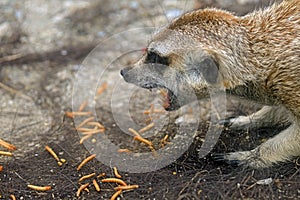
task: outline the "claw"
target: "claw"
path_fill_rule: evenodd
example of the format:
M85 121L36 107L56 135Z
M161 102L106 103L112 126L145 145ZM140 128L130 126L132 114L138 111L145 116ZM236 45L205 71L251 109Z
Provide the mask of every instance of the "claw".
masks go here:
M219 162L224 162L225 160L225 154L219 153L215 153L217 154L213 154L212 157L214 160L214 161Z
M235 118L233 117L225 119L223 119L219 120L218 123L220 125L222 125L226 127L230 127L232 124L232 120L231 119Z
M219 153L212 155L213 159L217 162L224 162L232 166L235 166L236 167L241 165L241 161L239 160L231 160L227 158L227 154Z

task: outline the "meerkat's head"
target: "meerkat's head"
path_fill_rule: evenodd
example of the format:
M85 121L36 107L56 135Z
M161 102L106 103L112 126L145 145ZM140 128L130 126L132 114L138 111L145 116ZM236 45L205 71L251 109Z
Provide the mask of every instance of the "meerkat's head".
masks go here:
M121 70L121 74L125 81L146 89L161 88L166 89L167 93L164 105L166 110L175 110L189 102L192 95L203 98L208 96L210 88L214 88L219 85L222 78L220 71L220 64L214 50L210 48L213 44L212 40L219 39L217 33L213 33L212 27L225 22L219 22L215 18L219 19L224 16L228 18L235 17L228 13L221 11L214 10L207 12L211 15L218 15L216 16L209 16L202 12L198 11L186 14L173 21L172 23L155 33L146 50L141 59L132 66Z

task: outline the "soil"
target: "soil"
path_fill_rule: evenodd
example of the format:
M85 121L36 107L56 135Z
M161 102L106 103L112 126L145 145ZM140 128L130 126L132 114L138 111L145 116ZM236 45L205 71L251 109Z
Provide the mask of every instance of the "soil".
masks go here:
M298 159L266 169L258 170L216 162L213 158L214 153L220 153L252 149L265 140L285 128L284 124L273 127L237 131L226 128L212 129L220 131L221 135L211 152L205 157L199 157L199 152L209 128L214 126L216 116L211 115L212 105L210 100L204 100L199 103L189 105L176 112L164 112L148 115L143 112L150 109L152 102L156 110L161 111L159 91L150 92L125 83L119 75L120 69L131 64L142 52L155 29L165 24L177 15L193 9L213 6L231 10L240 16L254 9L268 5L271 1L249 0L230 0L176 1L172 0L156 1L143 1L129 0L119 1L97 0L83 1L55 0L51 1L41 0L12 1L6 0L0 2L0 51L0 138L16 146L13 156L0 156L0 166L4 166L0 174L0 199L10 199L12 194L18 199L110 199L115 192L116 183L101 183L102 178L115 177L113 170L114 163L101 162L111 156L105 151L118 144L120 148L130 149L135 156L143 159L142 152L154 157L154 161L142 169L149 169L139 173L134 173L125 159L124 164L116 164L124 181L129 184L138 184L138 189L125 191L120 195L119 199L300 199L300 167ZM74 129L87 116L71 118L66 117L65 112L76 111L86 99L88 104L84 111L92 111L96 121L104 125L105 133L97 134L80 144L83 135ZM142 135L152 141L154 150L167 150L171 154L181 148L186 147L182 153L165 166L156 169L159 162L149 147L135 140L129 135L128 128L140 129L150 123L149 116L155 124L154 128ZM261 107L248 102L227 99L226 117L246 115ZM97 192L92 184L92 178L79 183L79 178L90 173L100 174L105 173L105 177L94 178L100 185L101 191ZM45 149L46 144L67 161L60 166L57 162ZM89 162L80 170L76 169L82 160L94 153L98 156ZM28 184L53 187L48 191L37 191L27 188ZM78 198L75 193L83 183L90 183L89 192L83 191ZM95 94L95 90L106 83L107 87L102 94ZM161 141L167 135L169 137L163 147ZM4 147L0 147L0 151L8 151ZM108 139L110 143L104 143Z

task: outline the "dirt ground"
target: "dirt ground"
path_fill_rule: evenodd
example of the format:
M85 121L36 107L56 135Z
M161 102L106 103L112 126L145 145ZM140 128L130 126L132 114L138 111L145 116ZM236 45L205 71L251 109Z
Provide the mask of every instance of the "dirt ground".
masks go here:
M80 1L58 0L49 1L43 0L32 0L18 1L2 0L0 4L0 86L0 139L10 143L17 147L12 156L0 156L0 166L4 166L0 174L0 199L11 199L13 194L18 199L110 199L115 192L116 183L102 183L103 178L115 177L113 170L114 165L100 162L103 157L91 160L80 171L76 170L81 161L93 153L107 155L106 148L111 148L102 140L103 135L107 136L112 144L119 144L120 148L128 148L139 157L139 152L151 152L147 146L133 140L131 135L123 134L131 127L137 130L149 123L149 116L144 113L150 106L156 95L129 85L123 82L119 74L119 70L132 62L141 52L136 50L145 47L154 28L159 27L178 15L192 9L213 6L228 9L239 15L245 14L256 8L268 5L271 1L253 0L166 0L162 1L116 0L84 0ZM190 117L191 108L187 107L178 112L167 113L163 112L152 116L155 123L168 121L159 127L155 126L150 132L154 134L147 139L152 141L156 150L161 148L161 139L168 135L170 143L166 143L166 150L171 143L176 148L186 145L184 141L191 141L181 156L163 168L142 173L126 172L126 167L118 166L123 179L126 183L140 186L136 189L123 191L118 199L279 199L300 199L299 159L269 169L259 170L247 169L215 161L211 155L215 153L243 150L249 150L283 129L284 125L263 128L256 130L247 130L235 131L225 128L211 153L202 159L198 155L211 119L210 112L211 107L210 102L205 100L199 103L201 110ZM86 111L93 107L93 114L97 116L97 121L104 125L105 133L98 134L80 144L83 134L78 133L75 128L86 116L72 119L65 116L65 112L77 109L85 99L89 99ZM226 117L248 114L260 106L242 102L228 100ZM92 173L100 174L105 173L104 177L94 177L100 185L101 191L97 192L92 183L92 177L79 183L80 177ZM57 162L45 149L46 144L61 157L67 161L60 166ZM28 184L51 187L50 191L38 191L27 188ZM85 183L89 183L88 190L81 193L80 197L75 196L78 188ZM124 111L130 86L134 88L128 108L129 112ZM106 83L107 87L102 94L95 95L95 90ZM7 151L5 147L0 147L0 151ZM104 151L95 152L96 147Z

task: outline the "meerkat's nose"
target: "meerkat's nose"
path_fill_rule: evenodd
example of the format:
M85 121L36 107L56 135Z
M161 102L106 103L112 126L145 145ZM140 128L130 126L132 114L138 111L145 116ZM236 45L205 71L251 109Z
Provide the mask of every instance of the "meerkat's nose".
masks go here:
M132 68L128 67L125 67L127 68L123 68L120 72L121 76L123 76Z

